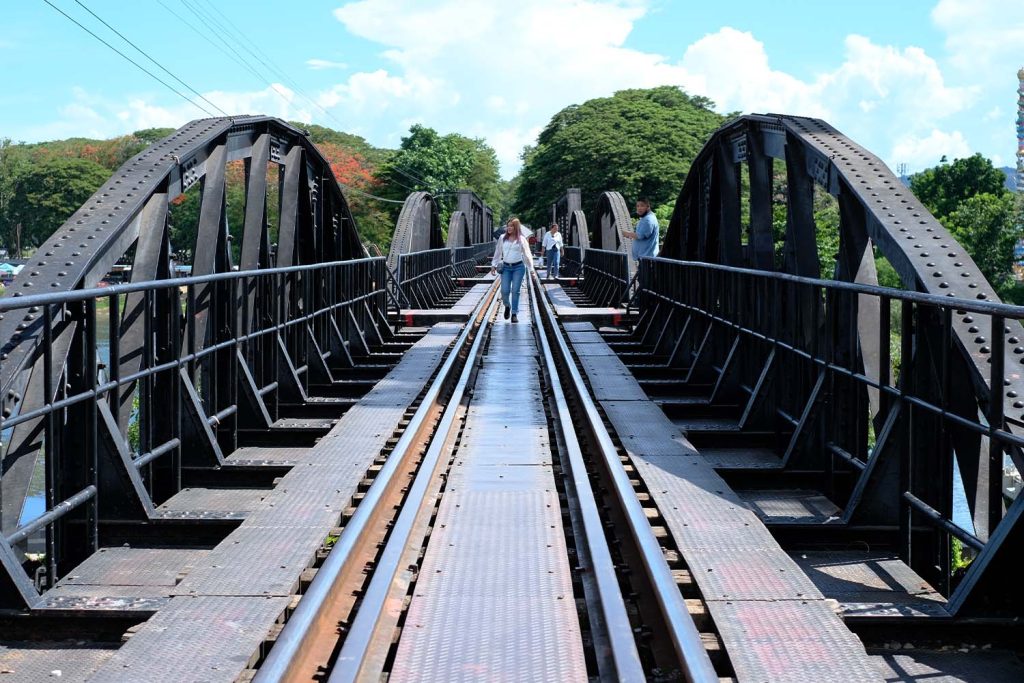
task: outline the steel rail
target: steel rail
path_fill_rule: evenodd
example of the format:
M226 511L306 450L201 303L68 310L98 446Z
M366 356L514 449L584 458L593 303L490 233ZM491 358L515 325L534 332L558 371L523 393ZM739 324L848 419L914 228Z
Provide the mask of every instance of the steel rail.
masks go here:
M377 561L369 584L364 590L359 609L349 626L348 633L329 677L329 683L341 683L379 676L380 672L367 671L366 667L373 643L382 625L390 595L403 568L402 562L415 527L439 467L448 463L442 456L448 449L448 441L457 423L456 418L478 358L490 321L496 310L498 301L493 284L484 300L490 299L456 385L404 501L400 513L391 530L386 545Z
M553 349L547 338L534 274L528 281L531 312L554 400L560 429L563 436L569 477L566 483L574 488L584 532L581 564L584 571L589 571L593 578L609 653L598 653L599 672L602 680L615 681L646 681L646 676L641 663L633 631L623 598L616 570L605 533L604 521L601 517L589 477L581 448L559 375Z
M640 553L640 559L647 577L655 591L655 598L668 630L668 635L677 654L684 677L692 683L715 683L719 680L680 590L673 577L658 541L631 484L611 438L570 352L556 320L550 301L543 297L543 309L554 343L571 378L570 387L579 401L587 423L597 442L597 454L603 462L612 481L612 492L621 506L628 529Z
M327 609L341 590L339 580L364 536L368 533L372 522L380 512L381 502L385 499L398 472L415 453L420 429L424 427L427 417L439 398L474 327L471 323L464 328L401 436L338 539L256 674L254 683L275 683L296 673L295 668L305 652L312 632L317 626L336 628L336 624L322 624ZM476 307L470 321L476 320L490 297L485 297Z

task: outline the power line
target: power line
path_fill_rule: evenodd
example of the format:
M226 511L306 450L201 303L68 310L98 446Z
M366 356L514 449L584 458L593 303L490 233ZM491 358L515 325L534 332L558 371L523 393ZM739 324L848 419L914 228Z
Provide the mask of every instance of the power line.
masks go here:
M406 200L396 200L380 197L351 186L343 184L339 181L338 183L341 187L373 199L383 202L400 204L404 204Z
M267 69L277 75L300 96L341 126L346 124L312 98L270 57L260 49L258 43L250 39L245 32L241 29L210 0L203 0L204 8L200 4L200 0L192 0L183 2L204 24L210 31L214 30L206 20L211 22L233 41ZM415 182L429 188L431 184L421 177L403 170L398 165L392 165L395 170ZM411 191L416 191L408 185L392 180L397 184ZM223 22L219 20L206 8L213 11L222 18ZM198 14L201 9L202 15Z
M41 0L46 4L116 53L124 59L132 64L155 80L160 83L183 99L199 109L212 118L214 114L179 91L128 56L72 17L48 0Z
M191 11L194 16L209 30L211 34L221 42L233 55L225 53L254 75L258 80L267 84L287 105L292 104L281 90L267 79L255 69L229 44L212 28L187 0L180 0L183 5ZM223 52L224 50L194 26L175 13L161 0L157 0L162 6L182 21L198 34Z
M212 102L196 90L157 61L133 42L99 16L80 0L73 0L81 7L106 27L144 56L151 62L162 70L183 86L205 102L225 116L230 116L228 113Z

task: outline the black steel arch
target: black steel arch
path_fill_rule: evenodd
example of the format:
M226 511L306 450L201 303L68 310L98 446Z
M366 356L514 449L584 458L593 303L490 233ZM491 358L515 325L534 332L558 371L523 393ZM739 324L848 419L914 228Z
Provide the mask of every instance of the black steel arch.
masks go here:
M589 242L590 247L611 251L626 253L629 259L630 271L634 271L636 265L633 260L631 247L631 242L623 236L623 232L632 230L633 226L628 206L622 195L615 191L607 191L600 194L597 200L593 214L588 222L590 231Z
M400 256L408 253L445 247L441 229L441 222L436 202L429 192L418 191L410 194L404 202L397 221L391 244L387 261L388 266L393 272L397 272Z
M879 158L821 120L791 116L751 115L731 120L711 137L695 160L678 197L661 253L663 257L816 277L821 276L814 213L815 186L836 198L840 212L839 239L834 275L837 281L877 285L874 257L875 247L892 264L906 289L945 297L995 303L1000 300L968 253ZM1009 317L1001 327L1005 344L994 344L989 333L993 322L988 315L954 309L945 323L937 311L903 323L927 331L926 344L912 350L920 376L910 379L946 401L949 412L970 421L997 412L1004 428L1019 433L1024 421L1024 326ZM815 320L838 326L841 338L858 340L834 351L860 364L861 371L872 383L893 374L882 366L889 353L879 343L880 297L844 297L823 313L823 301L809 298L791 302L794 316L802 316L807 344L827 333L811 324ZM986 509L1000 506L996 493L985 489L1003 463L990 460L982 439L956 442L957 458L979 537L987 538L991 518ZM784 242L776 254L772 221L775 160L784 162L787 208ZM863 396L848 396L842 412L853 416L865 404L876 421L886 412L875 389L868 389ZM949 387L935 387L944 346L952 349L943 375L949 377ZM1019 472L1024 470L1024 458L1016 448L1007 450ZM922 484L933 487L932 505L944 495L939 481ZM955 344L944 344L943 324L953 331ZM747 195L750 216L743 217L741 196ZM991 373L998 373L997 387L990 384ZM1004 349L1001 358L994 358L992 349ZM842 336L853 327L857 334ZM746 180L740 170L746 164Z
M119 259L131 254L133 283L171 278L169 203L197 184L201 195L197 242L192 246L192 274L198 276L240 270L319 263L365 257L354 220L330 166L304 132L274 117L242 116L195 120L129 160L37 250L36 255L7 291L9 297L76 290L95 286ZM80 374L95 361L78 357L84 327L96 327L70 306L58 311L47 325L37 306L22 317L7 315L0 323L4 345L0 351L0 377L4 415L26 414L54 399L42 390L46 373L55 379ZM36 461L42 452L40 419L15 426L2 457L2 529L14 529ZM118 324L121 355L107 371L126 376L139 371L145 334L169 334L171 309L149 310L142 294L127 295ZM226 215L226 168L229 161L245 160L246 202L238 264L234 264ZM209 321L219 314L211 309L211 288L203 287L190 305L191 333L201 349L215 333ZM267 165L279 166L279 211L276 250L268 226ZM243 318L254 323L254 293L240 291L237 306ZM130 409L122 409L116 422L123 438L127 430ZM44 362L43 341L50 336L49 363ZM302 294L284 292L301 306ZM132 401L132 390L122 393L122 401ZM161 321L147 319L158 314L165 316Z
M478 241L474 239L469 218L464 212L460 211L453 212L449 221L447 237L447 246L450 248L456 248L468 246Z

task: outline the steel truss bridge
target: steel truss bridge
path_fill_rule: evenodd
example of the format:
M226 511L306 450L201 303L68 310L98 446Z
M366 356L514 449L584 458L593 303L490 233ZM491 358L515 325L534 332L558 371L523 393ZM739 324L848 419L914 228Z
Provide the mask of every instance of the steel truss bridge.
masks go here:
M550 209L566 236L561 278L547 278L543 264L524 281L518 325L505 320L490 267L494 213L473 191L461 191L447 227L431 194L413 192L402 206L389 255L370 258L330 167L302 131L269 117L196 120L129 161L41 247L0 302L2 474L0 478L0 671L11 680L167 681L390 680L664 680L715 681L1022 680L1022 497L1017 497L1024 439L1024 308L1003 305L967 253L878 159L821 120L754 114L728 122L706 143L681 188L659 257L635 262L629 252L630 207L612 187L586 215L579 190L569 189ZM177 198L190 190L201 196L190 278L173 278L171 241ZM839 245L832 272L822 273L813 212L820 201L839 202ZM244 225L228 226L226 203L230 164L244 167ZM876 253L894 265L903 289L877 286ZM129 283L96 287L116 262L132 264Z

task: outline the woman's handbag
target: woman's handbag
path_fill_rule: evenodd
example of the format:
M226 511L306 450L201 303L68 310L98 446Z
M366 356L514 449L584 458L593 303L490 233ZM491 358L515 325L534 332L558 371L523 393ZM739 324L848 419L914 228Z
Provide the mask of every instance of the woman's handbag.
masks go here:
M500 275L503 271L505 264L505 263L502 259L495 267L496 274Z

